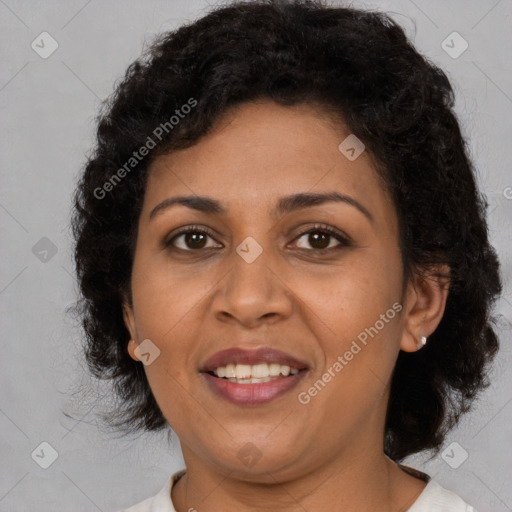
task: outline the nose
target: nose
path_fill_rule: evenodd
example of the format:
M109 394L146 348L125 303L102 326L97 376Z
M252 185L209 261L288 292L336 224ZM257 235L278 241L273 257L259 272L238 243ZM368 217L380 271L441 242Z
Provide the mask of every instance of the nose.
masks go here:
M233 263L224 280L222 279L213 301L213 311L217 319L224 322L236 322L248 328L254 328L264 323L274 323L289 317L293 309L293 293L279 275L278 266L271 261L270 251L265 250L252 262L250 258L246 259L234 250L232 256Z

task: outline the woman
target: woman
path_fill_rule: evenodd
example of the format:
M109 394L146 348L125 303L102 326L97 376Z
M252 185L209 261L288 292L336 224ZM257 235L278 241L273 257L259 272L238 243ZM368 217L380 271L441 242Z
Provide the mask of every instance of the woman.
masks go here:
M422 472L399 464L406 456L425 450L438 451L449 431L487 382L487 371L499 345L490 322L490 309L501 288L498 259L488 241L485 210L453 109L452 89L444 73L418 54L399 27L385 15L303 1L231 3L176 31L163 34L141 58L132 64L99 118L96 151L87 164L77 190L73 223L88 361L95 376L112 379L121 404L108 420L129 431L172 428L179 438L187 468L171 476L159 493L127 511L318 511L473 511L473 507Z

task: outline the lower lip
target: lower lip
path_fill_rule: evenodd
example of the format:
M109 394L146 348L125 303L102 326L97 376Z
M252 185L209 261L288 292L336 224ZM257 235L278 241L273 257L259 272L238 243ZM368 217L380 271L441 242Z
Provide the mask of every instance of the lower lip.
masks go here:
M202 373L210 389L219 396L237 405L257 405L267 403L293 389L299 382L307 371L303 370L296 374L263 383L243 384L234 383L222 378L219 378L207 373Z

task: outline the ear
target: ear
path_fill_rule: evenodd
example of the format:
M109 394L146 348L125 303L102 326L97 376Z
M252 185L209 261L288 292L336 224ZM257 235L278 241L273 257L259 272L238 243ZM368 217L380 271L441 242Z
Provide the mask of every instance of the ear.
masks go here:
M136 326L133 308L126 300L123 300L123 317L125 325L130 334L130 339L127 348L129 354L135 361L139 361L135 354L135 349L137 346L136 340L137 336Z
M438 326L444 314L448 295L450 268L446 265L438 265L427 274L420 275L414 274L407 286L404 310L404 327L401 340L400 349L406 352L414 352L422 347L420 341L422 336L430 336Z

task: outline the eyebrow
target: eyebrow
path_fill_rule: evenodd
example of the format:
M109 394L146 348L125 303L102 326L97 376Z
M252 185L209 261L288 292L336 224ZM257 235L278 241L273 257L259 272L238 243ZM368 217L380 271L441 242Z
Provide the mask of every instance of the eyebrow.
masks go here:
M298 193L280 198L275 208L271 210L271 215L275 218L279 217L291 212L332 202L339 202L347 204L357 209L372 223L374 219L370 212L360 203L350 196L336 192L329 192L327 193ZM209 214L227 215L228 211L220 202L212 198L205 196L178 196L166 199L154 207L149 216L150 221L156 216L165 210L175 205L182 205L201 212Z

